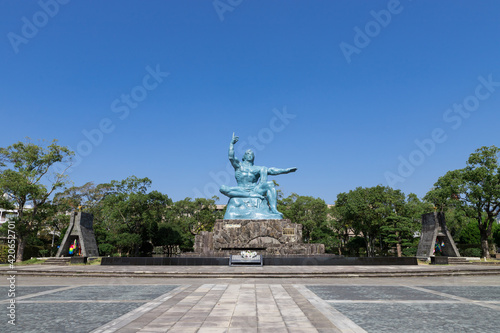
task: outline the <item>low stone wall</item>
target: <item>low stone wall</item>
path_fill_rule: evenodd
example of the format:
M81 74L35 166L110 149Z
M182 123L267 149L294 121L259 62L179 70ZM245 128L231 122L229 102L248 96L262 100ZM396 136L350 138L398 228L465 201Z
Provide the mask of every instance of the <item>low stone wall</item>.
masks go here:
M263 257L263 266L334 266L336 265L343 266L374 265L418 265L416 257L404 257L400 258L392 257L376 257L372 258L364 257L346 257L331 255L317 255L313 256L281 256ZM175 257L163 258L141 257L103 257L100 265L162 265L203 266L229 266L229 257L192 257Z

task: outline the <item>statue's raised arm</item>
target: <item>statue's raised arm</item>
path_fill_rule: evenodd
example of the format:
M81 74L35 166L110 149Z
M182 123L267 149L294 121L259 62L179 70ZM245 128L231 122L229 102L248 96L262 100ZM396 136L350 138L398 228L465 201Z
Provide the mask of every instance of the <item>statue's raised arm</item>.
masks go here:
M234 149L234 145L237 141L238 143L239 138L237 135L236 137L233 131L233 135L229 146L228 157L232 165L235 169L239 168L240 164L240 162L237 157L235 157Z

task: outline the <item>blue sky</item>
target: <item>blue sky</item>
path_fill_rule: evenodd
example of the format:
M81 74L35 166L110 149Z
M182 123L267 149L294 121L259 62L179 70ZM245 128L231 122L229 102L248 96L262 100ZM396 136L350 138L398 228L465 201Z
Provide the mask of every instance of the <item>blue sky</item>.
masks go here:
M236 184L226 156L232 132L240 137L236 154L241 158L243 149L254 148L257 166L298 167L297 173L275 177L282 191L323 198L328 203L334 203L337 194L362 186L388 185L422 197L446 171L464 167L469 154L481 146L498 145L498 125L500 118L500 3L496 1L261 1L257 0L183 1L108 1L46 0L38 1L0 1L0 108L2 123L1 148L25 139L59 139L59 144L71 147L78 155L69 177L78 186L90 181L101 183L134 175L152 179L154 188L176 200L218 194L223 204L226 200L217 190L221 184Z

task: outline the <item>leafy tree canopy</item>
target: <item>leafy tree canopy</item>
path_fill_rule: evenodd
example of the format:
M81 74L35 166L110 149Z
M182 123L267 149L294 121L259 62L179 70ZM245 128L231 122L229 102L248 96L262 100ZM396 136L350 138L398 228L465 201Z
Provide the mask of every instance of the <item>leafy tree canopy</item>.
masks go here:
M432 202L437 206L441 207L454 206L462 210L468 217L476 220L480 233L483 256L489 257L489 250L488 239L491 237L493 225L500 212L500 166L498 162L498 157L500 150L495 146L480 148L470 155L465 168L447 172L444 176L440 177L434 185L434 187L426 196L426 200Z
M16 222L17 252L16 261L22 261L25 247L29 235L35 233L46 219L50 210L47 209L52 193L66 184L67 180L64 174L55 172L53 166L60 162L69 163L74 153L66 147L58 145L56 139L49 144L42 142L38 145L28 140L24 142L18 142L6 148L0 148L0 193L4 196L0 204L7 208L17 208L18 215Z

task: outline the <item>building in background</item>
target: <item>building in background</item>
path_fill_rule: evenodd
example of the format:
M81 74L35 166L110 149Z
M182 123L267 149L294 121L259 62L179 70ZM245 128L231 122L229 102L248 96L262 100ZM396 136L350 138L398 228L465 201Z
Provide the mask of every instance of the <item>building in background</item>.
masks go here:
M17 216L18 214L17 210L16 209L12 210L9 210L0 208L0 225L1 225L6 222L10 219Z

